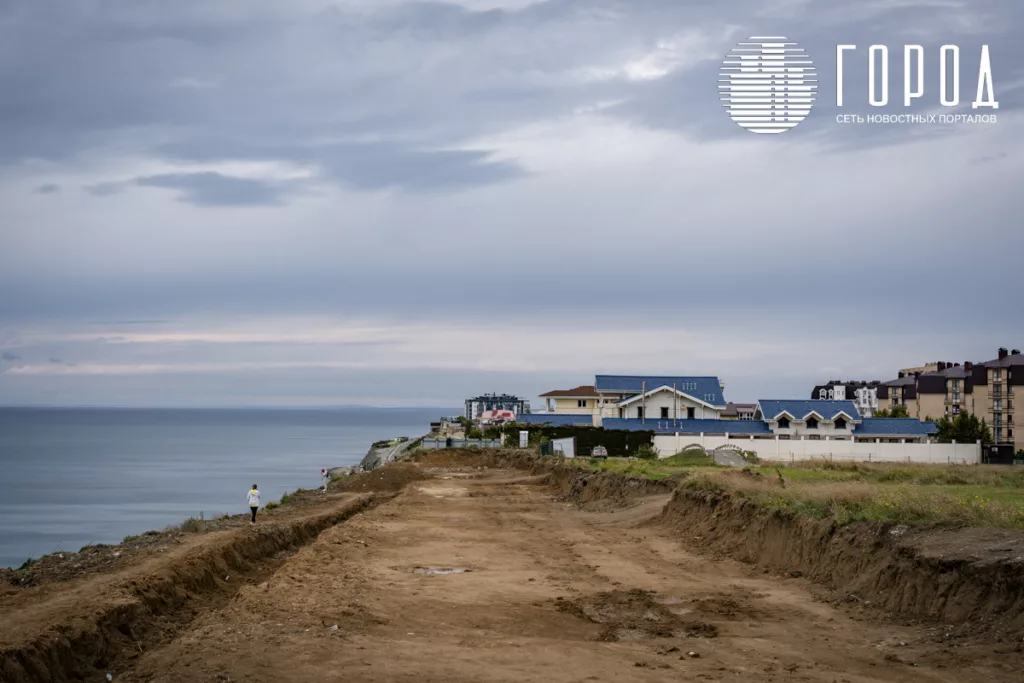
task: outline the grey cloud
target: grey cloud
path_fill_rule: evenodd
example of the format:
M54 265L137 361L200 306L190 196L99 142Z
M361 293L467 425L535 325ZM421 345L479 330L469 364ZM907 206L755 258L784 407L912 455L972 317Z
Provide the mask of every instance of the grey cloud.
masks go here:
M354 143L317 146L301 145L261 146L215 139L196 139L163 146L161 151L173 159L203 162L216 162L238 160L285 160L318 168L324 176L358 189L373 190L392 188L413 191L432 191L489 184L524 176L525 172L512 162L494 160L488 152L469 150L422 150L399 144L387 143Z
M83 189L94 196L101 197L111 196L122 192L128 185L122 182L105 182L86 186Z
M1008 154L1005 152L1000 152L1002 153L977 157L971 160L971 164L977 165L995 162L1008 158Z
M21 357L9 352L5 352L2 354L0 354L0 359L8 361L16 361L21 359Z
M63 360L59 358L55 357L50 357L48 361L52 364L62 364Z
M180 191L179 200L197 206L270 206L282 204L285 198L295 190L294 184L285 183L274 183L258 179L234 177L214 172L163 174L137 178L133 181L137 186L171 189Z
M59 185L55 184L45 184L39 186L33 191L38 194L51 194L59 192L61 189Z

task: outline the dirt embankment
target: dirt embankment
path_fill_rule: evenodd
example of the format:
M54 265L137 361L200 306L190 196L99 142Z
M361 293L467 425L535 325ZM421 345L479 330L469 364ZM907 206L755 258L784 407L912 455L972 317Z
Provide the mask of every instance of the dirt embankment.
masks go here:
M932 622L944 637L979 635L1004 642L1024 639L1024 533L991 529L915 529L889 523L856 523L839 527L834 522L763 509L751 502L723 494L678 487L678 481L654 481L607 472L592 472L551 460L520 453L498 453L490 456L475 456L477 465L486 457L489 465L525 469L536 475L547 475L558 496L592 509L623 504L640 497L669 493L673 495L655 523L675 529L680 539L704 552L718 553L780 573L806 577L833 591L831 599L870 609L877 608L902 617Z
M1020 640L1024 633L1024 535L1017 532L989 529L915 529L889 523L857 523L839 527L829 520L814 519L783 512L766 511L752 503L726 495L678 488L658 522L676 529L683 541L779 572L799 573L837 592L837 598L858 605L878 607L900 615L958 627L944 630L946 636L973 633L1000 640Z
M23 593L7 595L1 608L6 628L0 628L0 680L6 682L101 680L107 672L116 672L149 648L167 641L201 612L225 603L241 588L278 568L287 554L315 540L321 532L392 496L378 494L346 496L321 510L298 510L295 514L250 528L194 535L178 548L121 572L23 589Z

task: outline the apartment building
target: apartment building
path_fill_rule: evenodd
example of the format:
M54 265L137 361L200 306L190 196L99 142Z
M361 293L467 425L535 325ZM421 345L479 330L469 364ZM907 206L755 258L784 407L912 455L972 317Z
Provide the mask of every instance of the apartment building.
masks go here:
M1014 402L1024 398L1024 378L1024 358L1018 349L999 348L996 359L980 363L969 362L959 363L937 362L934 370L908 374L901 370L897 379L882 384L878 391L878 408L887 410L897 405L905 406L910 417L926 421L946 417L953 418L963 412L971 413L986 421L992 431L993 440L998 444L1011 444L1016 449L1024 449L1024 436L1015 420Z
M905 407L910 417L922 420L937 420L943 417L954 417L961 412L974 412L972 372L973 366L972 362L959 363L937 362L934 370L910 374L900 371L898 378L882 385L878 393L878 409L889 410L898 405Z
M973 413L986 420L992 431L994 441L998 444L1012 444L1015 449L1024 449L1024 426L1017 425L1014 418L1016 401L1024 400L1024 357L1017 348L1011 351L1001 347L995 360L974 364L971 374L973 393Z

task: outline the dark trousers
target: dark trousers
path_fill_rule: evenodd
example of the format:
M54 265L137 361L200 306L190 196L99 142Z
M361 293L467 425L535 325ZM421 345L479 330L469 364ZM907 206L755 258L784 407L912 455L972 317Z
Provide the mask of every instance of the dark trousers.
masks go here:
M251 507L252 522L255 522L257 513L258 507Z

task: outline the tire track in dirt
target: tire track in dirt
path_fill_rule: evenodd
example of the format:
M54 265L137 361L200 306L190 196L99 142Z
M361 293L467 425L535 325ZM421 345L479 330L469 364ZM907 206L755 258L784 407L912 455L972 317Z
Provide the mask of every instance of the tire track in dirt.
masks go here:
M257 584L244 586L228 604L203 614L166 645L143 655L122 680L155 682L188 680L361 681L602 681L755 680L773 682L859 683L888 681L962 683L1011 679L1010 670L985 662L950 667L916 629L858 621L839 610L815 601L802 580L777 580L732 561L708 560L685 549L663 528L642 525L661 505L637 499L617 511L594 514L554 500L547 486L515 484L510 473L497 471L472 478L436 479L411 486L398 497L344 524L328 529ZM469 569L463 573L430 575L417 569Z

